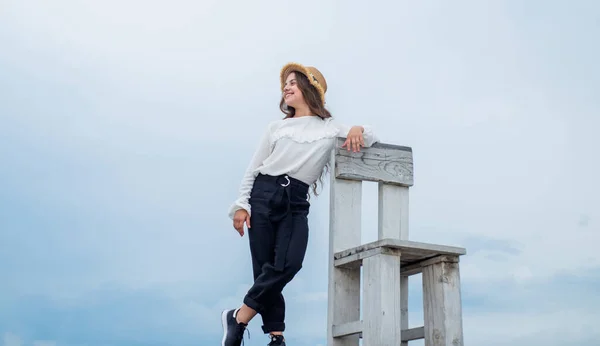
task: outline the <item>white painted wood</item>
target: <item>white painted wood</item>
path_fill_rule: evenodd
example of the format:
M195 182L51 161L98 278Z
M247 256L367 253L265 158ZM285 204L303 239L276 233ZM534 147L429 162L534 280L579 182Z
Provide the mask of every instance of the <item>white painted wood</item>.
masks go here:
M378 239L392 238L393 239L408 240L409 230L409 187L393 185L380 182L378 188ZM402 330L408 329L408 288L409 280L408 276L401 276L400 281L400 286L401 326ZM403 341L400 346L408 346L408 341Z
M408 240L409 228L409 187L397 186L383 183L379 183L378 192L378 239L390 238L395 239Z
M415 260L423 260L438 255L444 255L455 256L467 254L465 248L433 244L395 239L389 239L389 238L371 242L334 253L335 259L340 259L347 256L379 247L385 247L398 249L401 251L404 262L404 257L411 258L415 258Z
M443 261L428 265L423 268L423 302L425 326L424 324L425 346L464 346L463 338L462 315L459 264L457 261L448 262Z
M408 147L379 143L375 143L372 147L366 148L362 148L360 152L353 152L341 147L345 139L338 138L336 148L334 151L335 159L333 174L337 178L366 181L384 182L404 186L413 186L413 160L412 149Z
M362 263L363 259L378 253L394 253L399 252L403 255L401 274L403 276L411 276L422 272L422 262L441 256L449 255L451 259L456 256L463 255L466 251L462 248L451 247L433 244L427 244L423 243L390 239L384 239L384 240L368 243L346 250L335 253L334 258L334 265L337 267L352 268L359 267Z
M347 268L353 268L360 267L364 259L381 253L386 254L394 254L398 255L401 253L399 249L388 248L384 247L379 247L348 256L335 261L334 264L336 267Z
M334 254L341 251L358 246L361 242L361 216L362 182L356 181L337 179L332 173L330 189L330 223L329 256L328 309L328 346L359 346L359 335L352 335L341 337L334 337L333 326L360 320L360 267L347 269L334 266ZM332 158L336 155L332 152Z
M420 262L415 262L417 263L412 263L408 265L404 266L401 267L401 276L410 276L418 274L422 272L422 267Z
M365 346L408 345L409 341L424 338L426 346L463 346L462 314L458 257L467 253L464 248L409 241L409 187L413 185L413 159L412 148L379 143L356 154L340 147L344 140L339 137L331 158L333 167L331 178L328 314L328 346L358 346L360 336ZM361 211L362 181L379 182L378 240L361 246ZM408 290L409 276L423 272L423 302L425 323L423 327L408 329ZM362 321L360 301L361 264L363 272L363 289Z
M420 261L415 262L405 266L402 266L401 273L402 276L411 276L422 272L423 267L444 261L447 262L452 262L459 263L459 257L440 255L442 256L437 256ZM358 254L352 256L358 256Z
M360 320L360 268L351 269L335 268L330 264L330 278L328 306L328 345L337 346L359 346L359 336L355 334L342 337L334 337L333 325L349 323Z
M359 334L362 333L362 320L357 320L357 321L345 323L338 325L334 325L333 328L333 336L336 337L346 336L355 334Z
M341 268L356 268L362 266L362 261L366 258L380 253L401 255L402 253L401 249L395 248L380 247L363 251L335 260L334 265ZM447 262L459 262L459 257L440 255L432 252L432 256L427 257L423 260L416 261L409 264L401 266L401 276L410 276L418 274L422 272L422 267L444 261Z
M395 255L383 254L379 254L367 258L363 260L363 275L364 279L363 288L363 345L392 346L398 346L401 342L400 284L400 257Z
M458 263L459 262L459 258L458 256L454 256L440 255L442 256L438 256L430 258L419 263L422 267L424 267L442 262Z
M402 343L408 343L408 341L423 339L424 339L424 327L416 327L418 328L404 329L402 331Z
M362 338L363 321L362 320L338 325L334 325L333 329L334 333L334 337L345 336L349 335L358 334ZM406 343L409 341L415 340L424 339L424 327L415 327L417 328L404 329L400 332L402 333L401 337L402 343Z
M400 307L401 311L400 320L400 327L403 332L408 329L408 321L409 317L408 304L408 298L409 294L408 289L409 281L409 277L400 275L400 268L398 268L398 273L400 276L400 287L399 291L400 297ZM402 339L401 346L408 346L408 341L404 341L405 339L404 334L402 334Z

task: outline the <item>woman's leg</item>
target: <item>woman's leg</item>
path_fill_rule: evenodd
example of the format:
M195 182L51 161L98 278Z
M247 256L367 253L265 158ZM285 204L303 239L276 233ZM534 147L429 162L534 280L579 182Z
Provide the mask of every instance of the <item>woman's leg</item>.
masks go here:
M287 189L262 185L258 188L253 190L251 198L252 213L251 220L252 228L248 230L255 282L244 298L244 305L233 315L236 319L224 324L227 333L235 334L236 327L234 323L239 323L245 326L258 312L263 318L263 331L274 335L281 334L285 328L285 301L282 294L282 290L293 278L301 268L306 250L308 239L308 226L307 219L309 204L306 198L306 190L295 193Z
M269 217L270 212L269 193L264 185L255 183L251 195L250 202L252 210L251 219L251 227L248 232L253 271L253 275L255 279L261 275L263 266L268 262L273 262L275 242L274 228ZM250 306L245 303L237 309L227 310L222 313L223 335L222 346L240 346L243 338L243 334L248 324L257 314L261 312L258 304ZM262 300L261 304L269 305L268 300Z
M265 265L274 261L275 243L275 230L268 214L268 209L258 205L260 203L264 204L268 201L252 198L253 212L251 220L251 227L248 231L251 259L252 259L253 277L255 281L261 274ZM258 311L244 303L240 308L237 315L237 321L247 324L257 315ZM262 314L266 313L263 310Z
M242 323L247 324L256 316L257 312L253 309L249 307L245 304L242 304L242 305L239 309L236 315L236 321Z
M276 334L282 334L285 329L285 300L282 293L284 288L295 276L301 269L307 247L309 234L307 218L305 212L296 212L292 209L291 214L291 218L288 223L284 221L275 225L276 231L275 248L275 252L283 250L278 247L279 243L277 237L285 232L284 227L290 227L291 229L289 242L284 242L287 246L283 269L281 270L276 269L272 261L263 265L261 274L257 278L254 285L249 291L245 299L246 304L252 305L253 300L260 302L262 300L253 297L268 297L268 300L271 304L261 311L264 323L262 328L265 333Z

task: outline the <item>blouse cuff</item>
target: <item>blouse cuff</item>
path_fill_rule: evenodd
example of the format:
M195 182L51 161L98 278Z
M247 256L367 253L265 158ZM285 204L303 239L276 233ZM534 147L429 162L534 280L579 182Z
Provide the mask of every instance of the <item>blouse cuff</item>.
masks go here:
M375 134L372 126L368 125L360 125L364 128L363 135L365 143L365 147L369 147L373 145L375 143L379 141L379 140Z
M251 214L251 206L246 201L246 203L242 201L237 201L230 207L229 214L229 218L233 220L236 211L243 209L247 211L250 216Z

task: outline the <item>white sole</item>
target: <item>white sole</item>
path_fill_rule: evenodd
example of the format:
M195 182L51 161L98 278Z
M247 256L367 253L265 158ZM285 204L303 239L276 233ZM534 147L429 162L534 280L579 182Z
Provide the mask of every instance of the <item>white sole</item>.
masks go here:
M223 332L222 345L220 346L225 346L225 342L227 334L227 314L229 310L224 310L222 313L222 322Z

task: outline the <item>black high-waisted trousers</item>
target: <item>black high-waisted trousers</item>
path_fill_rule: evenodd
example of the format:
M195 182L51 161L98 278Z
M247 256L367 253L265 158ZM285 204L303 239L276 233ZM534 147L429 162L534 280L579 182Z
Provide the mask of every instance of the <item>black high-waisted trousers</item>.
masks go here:
M262 328L265 334L275 331L285 331L285 303L282 291L286 284L290 282L302 267L308 241L308 222L307 218L309 211L308 192L309 186L303 182L285 175L277 177L259 174L254 182L249 201L251 208L250 227L248 231L254 278L254 283L244 298L244 304L255 310L261 315L263 322Z

